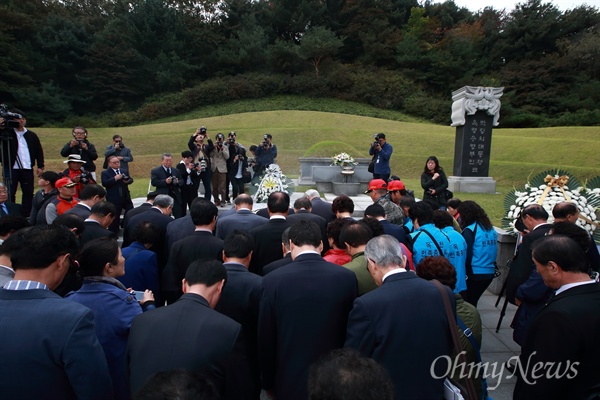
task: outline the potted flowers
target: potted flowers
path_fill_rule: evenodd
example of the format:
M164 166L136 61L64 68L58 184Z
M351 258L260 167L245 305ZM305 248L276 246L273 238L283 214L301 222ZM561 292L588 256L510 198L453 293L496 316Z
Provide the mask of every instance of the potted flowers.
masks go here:
M353 157L352 157L348 154L344 152L341 153L336 155L332 157L332 164L330 165L335 165L339 166L343 169L349 170L348 169L352 170L354 166L358 164Z

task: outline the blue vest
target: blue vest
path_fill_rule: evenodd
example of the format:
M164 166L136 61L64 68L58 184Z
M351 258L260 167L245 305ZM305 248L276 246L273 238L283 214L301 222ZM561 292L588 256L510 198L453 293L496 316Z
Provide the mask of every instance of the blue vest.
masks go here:
M455 230L451 225L442 229L442 231L447 237L450 243L447 249L444 249L444 256L449 260L456 270L457 278L456 286L453 293L459 293L467 289L466 278L466 270L465 265L467 254L467 244L462 235Z
M410 235L413 240L413 261L416 269L419 262L424 258L430 256L444 256L444 254L440 254L435 243L432 240L424 231L429 232L433 237L443 252L449 247L449 241L446 235L442 231L435 227L433 223L429 223L420 227L418 231L411 233Z
M495 269L495 263L497 256L497 234L495 229L485 230L480 224L474 223L465 228L474 232L474 238L471 263L473 274L493 274Z

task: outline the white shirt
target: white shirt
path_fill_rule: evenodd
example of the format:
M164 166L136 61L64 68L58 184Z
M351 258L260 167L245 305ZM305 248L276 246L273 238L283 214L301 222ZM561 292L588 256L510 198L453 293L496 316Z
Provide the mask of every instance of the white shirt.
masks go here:
M382 282L384 282L386 278L394 274L406 272L408 271L404 268L395 268L385 274L382 279Z
M563 285L554 293L557 295L569 289L582 285L595 283L595 281L591 280L590 281L578 282Z
M20 132L15 129L16 136L18 144L17 153L17 157L14 164L13 169L31 169L32 164L29 152L28 145L24 137L24 135L27 131L26 127L23 132Z

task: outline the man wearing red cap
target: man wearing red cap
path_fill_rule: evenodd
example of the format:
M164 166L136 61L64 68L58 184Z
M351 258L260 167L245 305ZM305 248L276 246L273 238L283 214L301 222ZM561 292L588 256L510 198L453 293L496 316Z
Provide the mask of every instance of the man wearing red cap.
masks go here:
M56 181L55 187L58 191L58 196L49 202L45 210L46 222L47 224L51 224L57 216L61 215L68 210L74 207L79 203L74 197L76 184L68 178L64 177Z
M369 184L368 189L364 194L369 194L374 203L380 205L384 208L387 220L392 223L403 227L404 219L404 214L401 208L396 204L387 198L388 184L382 179L372 179Z
M394 204L398 205L401 198L406 195L405 185L402 181L398 180L393 180L388 183L388 189L387 187L389 198Z

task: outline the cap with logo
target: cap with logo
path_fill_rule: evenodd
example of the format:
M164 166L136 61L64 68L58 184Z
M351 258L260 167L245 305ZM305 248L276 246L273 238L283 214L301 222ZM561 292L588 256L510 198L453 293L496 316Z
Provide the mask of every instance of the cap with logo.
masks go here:
M365 193L366 194L367 194L374 190L386 189L386 191L388 187L386 182L382 179L374 179L369 182L368 189Z
M59 188L65 187L70 188L75 186L76 184L66 177L65 177L56 181L55 186L56 189L61 189Z

